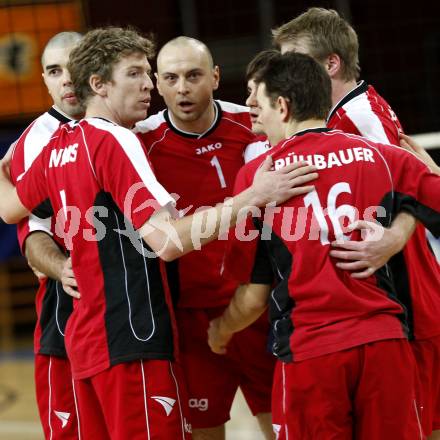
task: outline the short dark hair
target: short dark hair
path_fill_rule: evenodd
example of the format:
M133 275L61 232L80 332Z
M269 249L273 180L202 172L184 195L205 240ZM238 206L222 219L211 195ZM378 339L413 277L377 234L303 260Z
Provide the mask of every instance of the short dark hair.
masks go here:
M262 70L268 63L272 59L279 55L279 51L273 49L269 49L259 52L248 64L246 70L245 78L247 82L248 81L254 78L258 72Z
M321 65L310 56L297 53L289 52L284 54L280 54L269 61L267 65L256 75L255 80L258 83L264 83L266 87L266 91L267 95L270 99L272 105L274 105L278 97L283 96L289 103L289 109L292 114L292 118L299 122L310 119L326 119L331 107L331 83L330 78L322 65Z
M143 36L134 29L130 28L107 27L89 31L70 53L68 67L74 87L76 95L81 104L86 104L88 99L94 95L89 83L90 77L94 74L99 75L103 81L109 81L112 79L113 67L122 57L136 53L145 54L148 58L155 55L154 44L151 37L147 38Z

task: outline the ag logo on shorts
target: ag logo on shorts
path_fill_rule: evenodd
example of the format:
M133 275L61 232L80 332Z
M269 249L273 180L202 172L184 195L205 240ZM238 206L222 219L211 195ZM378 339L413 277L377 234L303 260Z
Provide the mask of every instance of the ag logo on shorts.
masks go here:
M189 400L189 407L193 409L197 409L200 411L206 411L208 408L208 399L206 398L198 399L192 398L190 399Z

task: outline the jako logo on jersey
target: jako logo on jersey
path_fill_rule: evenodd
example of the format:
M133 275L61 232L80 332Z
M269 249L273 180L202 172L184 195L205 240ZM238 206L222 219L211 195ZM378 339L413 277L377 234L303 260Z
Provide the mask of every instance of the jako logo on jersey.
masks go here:
M206 411L208 408L208 399L206 398L199 399L191 398L193 399L189 399L189 407L198 409L200 411Z
M70 162L75 162L77 157L77 152L78 144L76 143L65 148L58 150L52 150L51 152L49 164L49 168L55 167L62 166Z
M58 417L62 424L62 428L65 428L69 420L71 414L67 412L56 411L54 410L55 415Z
M199 155L203 154L220 149L221 147L222 149L222 143L220 142L218 142L214 144L209 144L209 145L198 148L196 148L196 154Z
M151 398L161 404L165 411L167 416L169 416L171 412L176 401L176 400L171 398L160 396L151 396Z

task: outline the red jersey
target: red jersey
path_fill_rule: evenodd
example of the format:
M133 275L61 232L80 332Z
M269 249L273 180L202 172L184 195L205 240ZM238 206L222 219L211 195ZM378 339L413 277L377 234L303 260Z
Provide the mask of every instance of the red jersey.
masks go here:
M380 269L375 275L365 280L353 279L348 271L339 270L329 255L330 243L336 239L359 239L359 232L346 233L343 226L357 219L371 219L376 217L386 227L398 210L408 210L429 227L436 236L440 235L440 202L437 196L440 189L440 178L430 172L428 168L412 154L401 149L371 142L361 137L322 128L304 131L280 143L272 152L275 169L281 168L292 162L306 159L319 168L319 179L314 183L316 190L306 195L292 198L273 213L273 222L267 210L262 220L261 238L266 240L278 282L271 295L270 313L275 340L272 351L283 361L300 361L375 341L406 337L404 309L395 294L392 282L385 268ZM258 158L243 168L237 178L237 192L250 186L255 173L263 158Z
M65 293L60 282L47 278L41 281L36 297L37 322L34 334L34 351L41 354L61 356L65 357L64 332L67 320L72 310L72 298ZM53 134L59 127L61 123L65 123L71 120L52 107L49 111L43 114L31 123L15 143L10 168L11 179L15 185L49 141ZM19 242L23 252L26 238L35 231L42 231L53 237L62 248L63 243L55 236L51 217L52 211L50 204L43 204L34 211L39 216L32 214L17 225L17 233Z
M173 359L175 342L166 283L162 279L162 268L159 260L144 246L137 229L147 221L157 208L173 202L171 197L157 181L150 167L139 139L128 130L100 118L92 118L63 125L54 135L49 143L17 186L18 194L24 205L31 209L49 197L57 218L57 229L63 231L66 247L71 251L72 265L82 298L74 303L74 310L67 324L65 335L66 348L72 367L72 374L75 379L89 377L116 364L137 359Z
M252 134L248 107L215 100L216 117L212 125L205 133L197 134L181 131L174 125L167 109L136 125L136 130L146 147L157 178L169 192L178 194L177 207L186 213L191 214L198 208L205 206L213 206L231 196L236 175L245 162L251 160L268 149L268 142ZM178 290L178 307L202 308L227 305L235 290L236 282L222 278L223 263L227 236L226 235L194 252L188 254L168 265L170 286L174 286L174 291Z
M331 111L327 119L327 127L341 130L347 133L357 134L365 137L372 141L387 144L394 144L399 145L399 132L402 132L402 127L396 115L387 102L376 92L374 88L363 81L360 81L356 88L351 91L338 102Z
M418 225L415 231L402 252L391 258L388 265L392 271L399 298L406 306L408 310L408 320L411 332L410 336L419 339L429 338L440 334L440 266L431 249L426 238L426 231L422 225ZM399 145L399 133L403 130L396 115L384 99L373 88L362 81L357 87L343 98L332 110L328 119L328 127L342 130L348 133L359 134L371 140L387 144Z

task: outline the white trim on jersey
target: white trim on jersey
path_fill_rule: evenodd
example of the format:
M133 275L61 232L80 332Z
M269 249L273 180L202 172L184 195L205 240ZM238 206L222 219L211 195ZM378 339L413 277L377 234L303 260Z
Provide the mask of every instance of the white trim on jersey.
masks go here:
M53 232L51 230L51 217L50 217L43 219L36 216L32 214L30 214L28 218L28 223L29 231L28 235L32 232L40 231L43 232L47 233L48 235L53 236Z
M195 136L197 136L197 139L201 139L207 133L217 124L219 118L219 114L217 106L213 102L214 112L215 112L214 116L213 121L209 127L208 128L208 129L201 133L197 133L185 131L180 128L179 129L173 120L173 118L171 112L168 112L168 115L170 122L173 126L177 130L184 134Z
M250 132L252 132L252 130L248 127L238 122L228 118L223 115L223 120L228 121L241 127L249 131Z
M172 197L157 180L151 168L141 143L137 136L132 132L124 127L118 126L101 119L86 119L89 124L101 130L106 131L113 135L121 146L127 156L148 190L162 207L170 204L174 206L176 202Z
M249 107L229 102L218 100L215 102L219 103L222 110L229 113L249 113L250 110Z
M37 118L27 133L24 142L24 170L27 171L45 146L48 144L53 134L58 128L60 124L60 121L47 113L45 113Z
M245 164L246 163L248 163L262 154L268 151L271 147L268 141L267 140L265 141L258 141L248 144L243 154Z
M24 173L17 177L17 181L21 180L26 172L31 166L34 161L52 138L54 133L58 128L61 122L46 111L33 122L29 129L26 129L15 143L13 153L12 159L14 158L15 150L18 143L24 136L23 150L24 168ZM41 231L53 236L51 229L51 217L43 219L31 214L28 218L29 233L39 231Z
M135 125L132 131L135 133L144 133L155 130L162 124L166 122L164 115L165 110L163 110L158 113L149 117L146 119L135 124Z
M164 131L160 139L159 139L151 144L150 148L148 150L148 155L150 155L152 150L155 145L159 143L165 138L167 134L170 130L170 129L168 126Z
M96 180L98 180L97 177L91 158L90 151L85 135L84 131L81 125L79 125L79 128L81 131L82 136L85 147L86 147L86 151L90 167L94 176Z
M327 124L328 122L334 114L336 109L340 106L340 104L348 95L352 93L357 89L363 86L365 86L365 82L366 81L362 80L358 83L357 83L356 87L351 90L342 97L331 109L326 119Z
M57 328L60 334L64 337L65 335L62 331L59 323L59 319L58 317L60 300L59 283L60 282L56 281L56 293L57 297L56 304L56 308L55 315ZM64 291L63 294L65 294Z
M348 117L356 127L362 136L366 137L374 142L386 143L390 143L380 119L373 111L367 94L364 93L357 96L344 105L342 107Z

